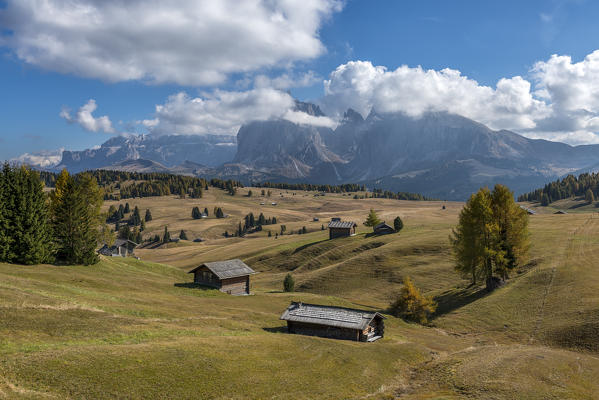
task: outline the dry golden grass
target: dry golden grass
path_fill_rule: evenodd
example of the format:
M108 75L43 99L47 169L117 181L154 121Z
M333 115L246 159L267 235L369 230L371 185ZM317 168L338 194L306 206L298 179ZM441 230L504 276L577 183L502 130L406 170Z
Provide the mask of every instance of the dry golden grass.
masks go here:
M357 200L340 194L314 197L314 193L277 191L264 202L276 201L278 206L260 206L261 197L231 196L213 188L200 200L169 197L129 200L130 205L152 210L151 234L161 234L166 223L175 236L180 229L207 239L204 243L187 243L137 251L143 260L106 259L92 267L20 266L0 264L0 398L298 398L515 399L591 399L599 394L599 313L599 272L594 262L599 258L599 219L591 213L531 216L531 260L505 286L488 295L455 275L447 239L461 207L461 203L413 202L377 199ZM384 339L368 344L286 334L278 317L291 300L380 310L384 311L408 274L425 294L435 296L441 304L429 327L409 324L388 315ZM202 262L239 257L261 273L252 278L252 296L234 297L215 291L175 286L192 280L186 271ZM372 206L388 222L400 214L406 226L400 234L373 237L362 224L354 237L329 241L320 226L335 216L361 223ZM312 233L268 238L264 231L244 238L221 238L220 233L232 229L248 211L276 217L292 231L305 225ZM191 207L221 207L232 217L224 220L191 220ZM282 279L290 271L296 279L297 293L282 293Z

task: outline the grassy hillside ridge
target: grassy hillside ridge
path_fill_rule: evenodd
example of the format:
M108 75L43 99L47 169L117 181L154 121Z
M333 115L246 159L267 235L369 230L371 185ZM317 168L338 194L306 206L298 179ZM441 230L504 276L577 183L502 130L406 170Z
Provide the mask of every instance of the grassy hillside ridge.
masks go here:
M36 395L45 394L60 397L92 397L97 398L126 397L138 398L167 393L169 397L185 398L202 397L269 397L282 392L301 399L305 388L310 387L310 397L332 397L337 393L350 397L375 391L408 364L427 360L428 351L420 334L418 343L407 343L408 332L425 330L396 320L389 321L389 336L376 346L283 334L278 316L292 299L355 307L349 302L330 297L323 298L307 293L282 294L233 297L214 291L174 286L189 279L184 272L174 268L135 260L105 259L93 267L20 266L0 264L1 321L0 336L0 396L18 394L21 389ZM310 370L304 367L319 360ZM342 363L346 367L342 370L334 366ZM431 332L423 336L433 340Z
M309 225L315 215L322 219L311 233L268 238L263 232L243 238L208 237L207 242L138 250L142 260L107 258L91 267L24 266L0 264L0 398L35 398L46 395L56 398L347 398L450 398L511 399L516 392L524 399L592 398L599 391L597 345L599 299L596 294L599 273L592 262L599 254L599 217L588 212L565 215L531 215L531 257L505 286L488 295L454 273L448 237L460 211L461 203L415 202L379 199L356 200L340 195L313 196L303 192L285 194L272 213L289 227ZM440 304L429 328L407 323L387 315L385 337L372 345L287 334L279 316L291 300L384 311L408 274L425 295L434 295ZM211 189L205 199L178 199L173 196L130 200L131 207L150 208L154 217L149 230L162 230L165 221L173 233L190 223L200 236L224 221L191 219L191 203L212 209L211 202L225 204L225 212L240 216L259 207L260 199L229 195ZM202 262L239 257L260 273L252 277L252 296L232 297L214 290L191 288L188 270ZM361 224L357 236L329 241L328 232L319 230L333 215L361 223L372 206L386 221L399 214L407 225L401 233L375 237ZM282 280L289 271L295 276L297 293L282 293Z

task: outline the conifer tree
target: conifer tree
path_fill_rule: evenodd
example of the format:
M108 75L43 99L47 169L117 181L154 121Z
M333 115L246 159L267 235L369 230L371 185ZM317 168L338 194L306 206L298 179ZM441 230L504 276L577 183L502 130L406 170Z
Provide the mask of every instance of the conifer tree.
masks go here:
M376 213L373 209L370 209L370 211L365 222L364 223L365 226L373 227L381 223L381 222Z
M453 231L451 239L456 261L456 271L471 277L472 284L476 284L478 277L482 278L485 282L488 291L493 290L499 283L500 279L506 280L510 270L523 261L528 249L528 215L514 202L513 194L506 186L496 185L493 192L485 188L472 195L460 213L458 226Z
M394 220L394 228L395 232L398 232L402 230L403 228L403 222L399 216L397 216Z
M58 249L57 256L62 260L72 264L76 263L88 265L97 262L98 258L95 252L99 238L101 219L100 209L103 201L102 193L98 186L95 178L87 173L79 175L76 180L64 169L57 179L56 188L51 195L51 203L52 219L54 227L54 235Z
M550 204L550 200L549 196L545 193L543 193L541 197L541 205L544 206L548 206Z
M136 205L130 219L130 224L134 226L139 226L141 222L141 219L139 209Z
M1 235L5 237L3 247L7 245L5 259L9 262L24 264L37 264L52 261L53 257L53 249L46 197L43 191L43 185L38 173L25 167L18 167L12 168L6 164L3 172L4 188L4 227L9 227ZM7 241L6 237L11 237Z
M195 219L200 219L201 217L201 213L198 207L197 206L192 208L192 218Z
M9 193L7 189L8 181L8 176L11 171L8 163L5 163L2 171L0 174L0 262L4 262L8 261L8 257L10 246L12 240L10 232L9 219L10 219L9 210L6 205L9 204Z
M152 221L152 215L150 209L147 209L145 215L145 222L149 222Z
M588 189L585 194L585 201L589 204L591 204L595 202L595 199L593 191L590 189Z
M140 227L140 232L144 231L146 228L145 221L143 220L141 220Z
M208 210L205 206L204 211L204 213L207 217L209 215Z
M188 238L184 230L181 230L179 237L182 240L188 240Z
M264 215L262 214L264 213L260 213L259 217L258 218L258 225L266 225L266 219Z
M295 283L293 276L289 273L285 276L285 278L283 284L285 293L286 292L292 292L294 291Z
M167 226L165 226L162 241L162 243L166 243L165 244L170 242L170 232L169 234Z
M426 297L422 295L412 282L410 278L407 275L404 279L402 288L397 299L392 303L390 308L391 314L404 319L414 321L423 324L427 322L430 315L435 311L437 306L431 297Z
M128 202L125 205L124 209L124 213L129 213L130 211L130 206Z

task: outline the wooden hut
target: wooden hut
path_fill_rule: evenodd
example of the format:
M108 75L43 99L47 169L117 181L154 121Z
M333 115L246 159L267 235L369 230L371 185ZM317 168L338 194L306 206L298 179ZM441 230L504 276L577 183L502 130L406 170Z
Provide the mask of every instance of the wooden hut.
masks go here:
M383 234L388 234L393 233L395 232L394 228L384 222L380 223L375 226L373 228L374 233L378 235Z
M125 257L134 255L134 249L139 245L131 240L117 239L112 247L105 244L105 245L98 250L98 253L106 256L117 257Z
M219 289L222 292L234 295L246 295L250 294L250 275L255 274L253 270L239 259L233 259L231 260L205 263L188 272L194 274L194 283Z
M287 321L288 333L293 333L365 342L371 342L383 337L384 331L384 317L377 312L329 306L292 302L279 319Z
M355 222L347 221L342 221L338 218L333 218L328 225L329 231L329 239L332 239L342 237L346 237L350 236L355 235L356 231L357 224Z

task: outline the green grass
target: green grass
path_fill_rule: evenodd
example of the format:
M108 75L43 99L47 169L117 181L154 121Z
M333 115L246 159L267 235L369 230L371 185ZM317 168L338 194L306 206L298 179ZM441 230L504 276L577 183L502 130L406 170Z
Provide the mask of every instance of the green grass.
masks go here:
M402 202L378 199L354 200L347 196L328 196L316 198L299 193L279 199L278 212L286 226L307 226L315 213L324 220L332 215L360 221L371 206L387 219L400 214L407 226L400 234L372 237L362 225L357 236L329 241L326 233L317 229L307 235L286 235L276 239L260 234L243 239L210 238L203 243L141 250L142 260L106 258L93 267L27 266L0 264L0 398L269 398L325 399L360 398L454 399L459 398L496 399L528 398L532 399L593 398L599 391L599 295L599 271L594 262L599 256L599 219L588 213L531 216L531 259L503 287L488 295L460 278L454 271L447 238L462 205L449 202L445 211L438 202ZM387 314L385 338L369 344L287 334L279 315L292 300L384 311L408 274L425 294L435 296L440 303L429 327L406 323ZM252 277L252 296L232 297L213 290L186 286L192 279L187 270L203 261L240 257L260 273ZM151 198L152 213L158 221L183 213L191 199ZM226 212L242 215L259 199L210 194L227 206ZM282 293L282 280L289 271L295 276L297 293ZM191 223L181 216L172 225Z

